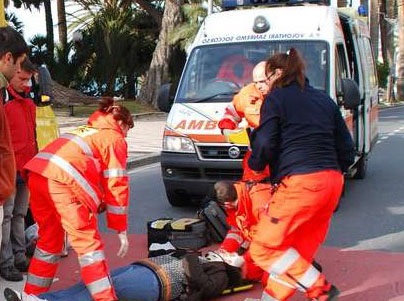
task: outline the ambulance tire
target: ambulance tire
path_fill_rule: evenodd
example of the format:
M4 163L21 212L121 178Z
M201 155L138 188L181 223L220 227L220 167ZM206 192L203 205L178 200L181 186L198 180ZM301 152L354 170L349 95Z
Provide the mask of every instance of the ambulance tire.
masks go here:
M166 190L167 199L171 206L172 205L174 207L182 207L188 204L189 197L186 196L188 195L183 194L179 194L174 191L170 190Z
M356 179L363 179L366 177L367 167L367 162L368 160L367 155L363 155L358 161L355 167L356 167L356 172L353 178Z

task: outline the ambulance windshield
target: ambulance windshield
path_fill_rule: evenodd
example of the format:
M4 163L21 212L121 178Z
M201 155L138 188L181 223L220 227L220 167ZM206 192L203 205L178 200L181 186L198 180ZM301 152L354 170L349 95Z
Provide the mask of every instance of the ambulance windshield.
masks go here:
M322 41L261 41L245 43L208 45L196 47L191 53L179 86L177 95L176 102L230 102L234 94L244 86L252 82L252 68L259 62L267 58L277 52L285 52L293 47L299 50L305 59L306 65L306 73L311 85L317 88L328 92L329 88L328 82L329 74L329 50L326 42Z

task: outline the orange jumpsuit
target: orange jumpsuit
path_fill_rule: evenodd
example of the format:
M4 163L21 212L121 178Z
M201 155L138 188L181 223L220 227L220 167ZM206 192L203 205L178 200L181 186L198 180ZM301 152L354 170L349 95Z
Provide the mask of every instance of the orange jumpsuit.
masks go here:
M236 129L244 117L252 130L259 125L261 106L264 100L262 93L257 89L254 83L251 83L240 90L238 94L235 95L231 103L226 107L224 117L218 122L218 127L221 129L228 129L232 130ZM252 151L248 150L245 155L242 162L243 172L242 181L251 180L259 180L262 178L269 177L269 169L267 166L263 173L266 175L259 175L257 179L255 174L249 167L247 163Z
M289 176L285 177L272 197L266 212L260 216L260 221L256 227L256 232L250 247L250 252L255 262L270 275L263 293L263 300L287 300L297 290L304 292L308 298L313 298L328 290L330 285L325 278L311 263L317 250L326 237L331 217L340 197L343 185L343 176L339 171L327 170L314 173Z
M101 211L106 210L107 226L117 231L123 231L127 229L127 210L129 194L127 172L126 174L127 145L121 128L111 115L96 111L89 119L87 126L80 127L73 131L62 135L47 146L24 166L29 172L30 203L33 215L39 226L39 238L35 252L30 265L24 291L29 294L36 295L48 291L55 275L63 246L64 238L64 230L68 233L71 244L78 255L82 279L94 300L101 301L118 300L110 279L103 248L103 244L98 230L96 214Z
M256 230L256 226L262 214L263 214L271 196L271 186L269 183L238 182L234 183L235 188L236 188L238 199L237 209L226 209L227 221L231 228L222 243L220 248L230 252L236 252L243 247L247 249ZM245 260L244 271L246 279L255 280L259 280L262 278L264 271L255 264L252 260L248 250L243 256Z

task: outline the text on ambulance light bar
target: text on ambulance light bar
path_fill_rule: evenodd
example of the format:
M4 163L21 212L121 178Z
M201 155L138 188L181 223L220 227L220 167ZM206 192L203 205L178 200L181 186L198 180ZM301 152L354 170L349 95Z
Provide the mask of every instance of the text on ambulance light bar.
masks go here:
M280 5L297 5L305 3L313 3L329 5L330 4L329 0L222 0L222 8L227 9L233 9L239 7L257 6Z

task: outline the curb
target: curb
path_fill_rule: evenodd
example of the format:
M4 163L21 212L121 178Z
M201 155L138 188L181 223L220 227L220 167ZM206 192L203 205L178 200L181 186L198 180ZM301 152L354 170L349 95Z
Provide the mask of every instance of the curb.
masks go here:
M127 170L131 170L135 168L140 167L151 164L155 163L160 162L161 153L159 152L157 153L153 153L136 158L129 158L126 166Z
M400 102L389 104L385 103L381 102L383 103L379 103L379 110L381 110L393 108L400 107L404 106L404 102Z

